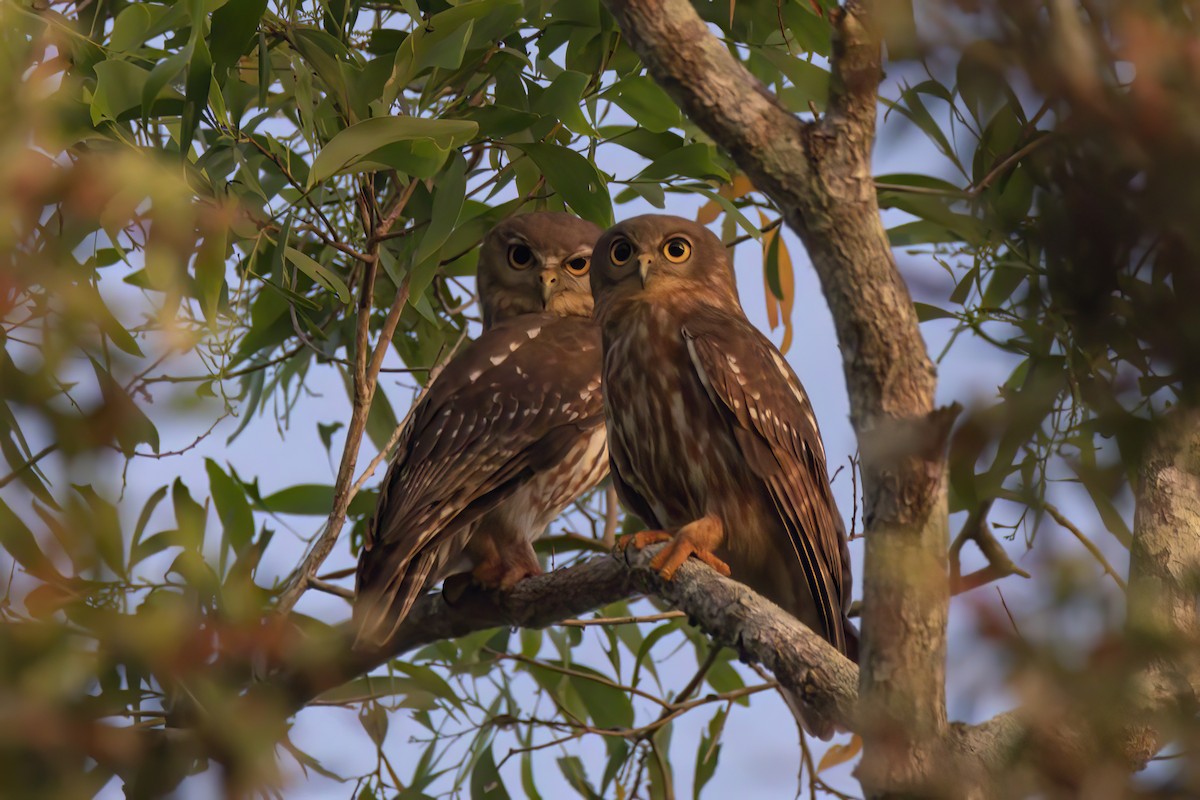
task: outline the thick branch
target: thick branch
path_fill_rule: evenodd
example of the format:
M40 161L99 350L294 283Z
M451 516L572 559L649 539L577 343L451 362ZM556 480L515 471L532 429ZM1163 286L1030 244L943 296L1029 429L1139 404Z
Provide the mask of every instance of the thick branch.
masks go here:
M936 770L934 743L946 728L944 689L948 527L942 446L953 415L934 413L935 374L921 336L911 299L897 270L880 217L871 171L878 84L881 76L880 46L864 2L850 2L835 14L829 112L821 122L805 123L788 112L712 34L687 0L605 0L623 33L650 73L700 128L726 149L757 188L773 200L807 248L833 316L841 350L853 421L863 456L866 534L862 667L863 706L875 718L864 727L865 753L860 775L868 794L919 789Z
M407 651L440 640L497 627L546 627L636 594L656 594L687 613L690 620L722 644L736 648L741 656L770 668L781 684L794 688L810 700L815 712L848 726L853 718L858 680L857 668L799 621L743 585L723 577L697 562L688 562L667 585L647 565L656 548L629 554L629 562L612 556L595 557L580 564L523 581L506 594L469 594L451 606L439 592L421 598L393 638L383 649L357 653L319 636L286 655L289 671L283 676L258 685L251 693L254 699L282 703L286 711L297 711L322 692L335 687Z

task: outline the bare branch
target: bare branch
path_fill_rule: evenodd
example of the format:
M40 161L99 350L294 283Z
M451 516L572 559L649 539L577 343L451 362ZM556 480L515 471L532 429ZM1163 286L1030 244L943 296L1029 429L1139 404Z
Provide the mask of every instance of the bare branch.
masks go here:
M1029 579L1030 574L1016 565L996 539L986 518L994 501L988 500L972 510L958 535L950 547L949 557L950 569L950 590L952 595L960 594L1014 574ZM964 577L961 574L960 550L968 540L974 541L988 561L988 566Z

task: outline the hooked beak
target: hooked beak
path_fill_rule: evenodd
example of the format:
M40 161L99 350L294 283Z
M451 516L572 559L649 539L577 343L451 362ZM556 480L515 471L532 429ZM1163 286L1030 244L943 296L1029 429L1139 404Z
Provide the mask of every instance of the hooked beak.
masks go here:
M652 254L642 254L638 256L638 269L643 288L645 288L648 279L652 258Z
M557 287L558 277L553 268L546 268L539 274L539 278L542 298L544 307L548 306L549 302Z

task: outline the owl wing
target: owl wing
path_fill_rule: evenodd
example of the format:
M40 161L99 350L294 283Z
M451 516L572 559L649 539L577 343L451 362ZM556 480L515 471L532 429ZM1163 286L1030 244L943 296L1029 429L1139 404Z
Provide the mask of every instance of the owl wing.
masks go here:
M511 495L536 474L558 464L585 432L603 423L599 332L588 320L533 314L515 318L488 329L449 363L413 412L383 484L358 567L356 612L362 633L378 641L388 637L432 579L437 568L455 560L437 549L452 546L454 535Z
M690 316L682 332L695 370L712 400L728 421L751 471L763 482L789 535L791 547L801 566L828 640L842 652L848 651L842 616L849 600L849 560L844 528L827 478L824 451L814 413L800 381L770 341L744 319L708 312Z

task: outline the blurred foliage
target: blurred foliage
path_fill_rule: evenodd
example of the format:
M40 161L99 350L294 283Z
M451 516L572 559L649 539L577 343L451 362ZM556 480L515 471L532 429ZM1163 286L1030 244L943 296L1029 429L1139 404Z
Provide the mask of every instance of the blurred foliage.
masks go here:
M0 543L14 574L0 603L0 777L34 797L87 797L117 777L130 796L156 796L215 762L230 794L278 781L283 762L345 783L346 797L553 796L569 787L582 797L674 797L681 764L695 764L683 781L698 795L717 770L726 719L762 687L681 620L478 634L430 646L325 696L319 703L352 708L379 756L366 773L340 776L293 743L284 717L232 708L261 657L286 657L289 638L272 620L271 607L287 577L261 566L285 518L330 516L338 486L306 484L267 489L235 464L204 460L207 486L188 485L164 461L162 481L132 502L112 480L131 459L182 457L209 435L237 436L270 418L285 433L294 408L316 386L346 386L345 416L317 424L326 449L359 447L343 430L354 400L359 310L375 343L398 295L401 311L383 368L419 381L476 321L472 281L478 240L499 218L531 208L567 209L605 226L622 204L689 200L729 241L760 246L768 319L791 342L794 279L777 212L647 76L598 0L185 0L163 2L9 0L0 5L0 259ZM1008 500L1030 542L1064 473L1087 489L1105 526L1126 547L1130 538L1120 492L1128 486L1148 422L1177 401L1195 401L1200 363L1200 318L1191 311L1200 245L1196 16L1189 4L1020 2L929 3L915 27L910 4L894 3L883 24L895 76L882 97L890 121L905 118L945 163L877 178L880 203L904 218L888 231L893 245L953 278L951 293L917 301L922 320L951 320L958 341L989 342L1016 365L992 402L973 410L952 439L951 486L955 510ZM698 7L740 60L795 113L809 119L825 107L830 1L719 0ZM705 721L699 741L671 742L680 691L689 684ZM384 392L371 392L365 436L379 451L399 420ZM604 505L586 498L571 523L599 536ZM186 417L190 446L168 451L158 427ZM364 490L349 505L354 548L375 495ZM165 719L186 703L200 737L175 736ZM565 535L552 542L558 565L595 545ZM398 749L388 727L403 715L423 732ZM603 609L605 617L654 612L646 602ZM325 624L296 615L307 634L322 642ZM826 767L854 756L853 743L827 753Z

